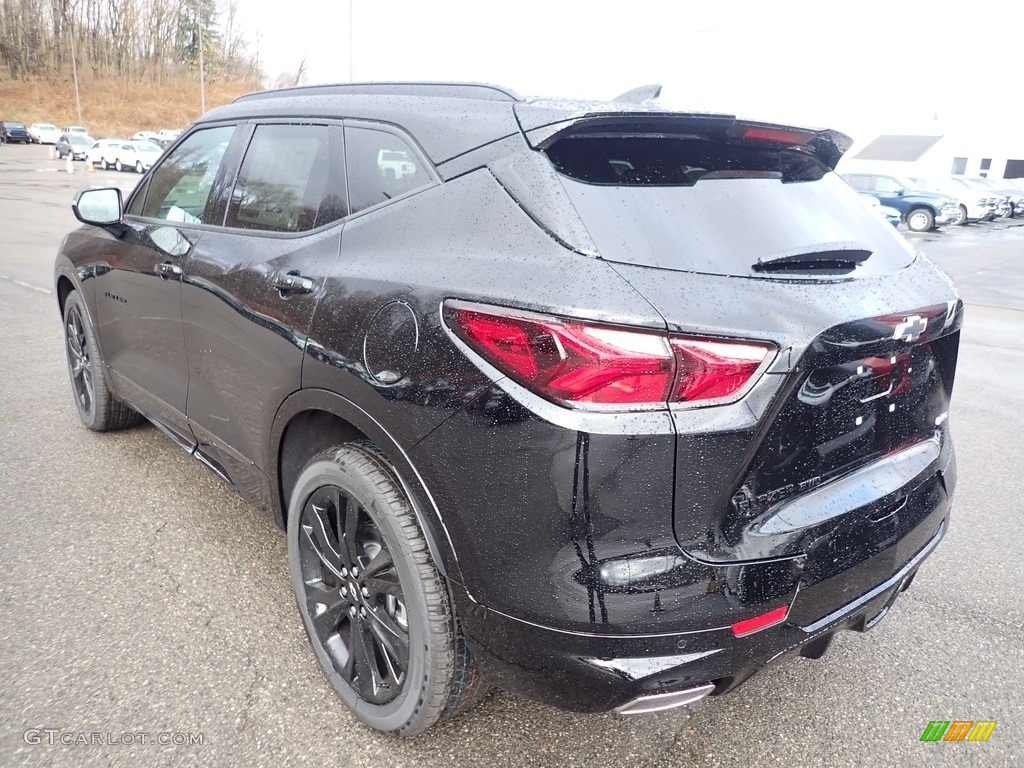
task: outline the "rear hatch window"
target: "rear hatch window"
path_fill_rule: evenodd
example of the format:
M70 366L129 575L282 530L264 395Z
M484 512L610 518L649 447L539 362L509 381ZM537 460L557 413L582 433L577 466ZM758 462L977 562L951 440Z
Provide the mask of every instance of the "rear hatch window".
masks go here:
M750 277L839 276L872 275L900 270L914 260L914 250L877 212L870 209L849 186L815 155L801 148L774 143L664 135L566 135L544 149L604 259L672 270Z

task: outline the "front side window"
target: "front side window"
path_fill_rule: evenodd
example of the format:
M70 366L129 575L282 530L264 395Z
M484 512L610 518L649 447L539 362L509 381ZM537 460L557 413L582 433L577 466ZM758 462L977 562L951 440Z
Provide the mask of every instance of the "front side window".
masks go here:
M170 154L158 167L152 177L143 207L143 216L181 223L201 223L209 205L209 194L234 130L235 126L222 126L197 131L191 135Z
M348 168L350 203L352 214L428 185L432 178L412 148L401 138L388 132L365 128L345 127L346 156Z
M275 232L303 232L332 222L345 216L347 212L345 204L343 155L340 140L333 142L331 129L323 125L297 125L274 124L257 126L244 158L228 207L225 226Z

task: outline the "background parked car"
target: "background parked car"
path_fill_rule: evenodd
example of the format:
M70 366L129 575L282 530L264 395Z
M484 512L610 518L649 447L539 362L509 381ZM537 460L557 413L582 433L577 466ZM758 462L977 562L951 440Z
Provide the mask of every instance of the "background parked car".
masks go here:
M168 142L172 141L181 135L182 131L179 129L162 129L157 133L157 138Z
M0 124L0 142L7 143L13 143L17 142L24 143L31 143L31 138L25 127L22 123L13 121L2 121Z
M71 125L73 126L68 126L62 129L62 133L81 134L85 135L89 135L88 130L84 126L76 125Z
M858 191L868 193L876 197L882 204L899 210L909 229L915 232L924 232L954 221L959 217L959 207L956 201L948 196L920 189L907 178L882 174L860 173L851 173L842 177Z
M1024 193L1011 185L1006 184L1005 180L977 177L972 177L971 180L991 190L994 194L1008 197L1010 206L1009 217L1013 218L1018 214L1024 211Z
M112 166L116 160L118 149L124 142L124 139L105 139L97 141L92 145L87 154L87 159L96 166L105 170Z
M994 196L996 200L996 215L999 217L1009 217L1012 212L1012 207L1009 195L1003 192L995 192L988 186L973 178L955 175L950 177L953 182L961 187L971 190L978 194Z
M117 171L128 170L135 170L140 174L149 169L162 154L163 150L160 146L151 141L132 141L122 143L116 150L114 158L114 166Z
M35 143L44 144L56 144L60 137L61 133L54 125L46 123L35 123L29 126L28 132L31 138Z
M158 138L157 132L143 130L135 133L132 137L132 141L144 141L148 140L151 141Z
M76 133L69 133L65 132L61 136L56 145L57 154L60 159L69 156L74 160L83 160L87 159L88 152L95 141L87 135Z
M958 218L951 223L955 225L965 225L970 222L989 221L997 217L997 208L998 198L994 195L958 184L947 178L930 179L913 178L909 180L925 190L947 195L955 198L958 206Z

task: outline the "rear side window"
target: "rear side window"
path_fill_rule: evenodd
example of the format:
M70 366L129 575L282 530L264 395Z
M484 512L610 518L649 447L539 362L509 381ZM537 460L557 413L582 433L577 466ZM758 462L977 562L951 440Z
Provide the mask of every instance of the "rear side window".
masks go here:
M430 184L431 177L412 148L400 137L388 132L348 126L345 130L346 154L348 166L350 203L352 214Z
M302 232L330 223L347 215L344 190L345 178L342 151L339 132L323 125L273 125L258 125L247 150L229 203L225 224L229 227L276 232Z
M208 205L210 191L235 128L234 126L223 126L196 131L191 135L161 162L151 179L142 214L146 217L185 223L201 223Z

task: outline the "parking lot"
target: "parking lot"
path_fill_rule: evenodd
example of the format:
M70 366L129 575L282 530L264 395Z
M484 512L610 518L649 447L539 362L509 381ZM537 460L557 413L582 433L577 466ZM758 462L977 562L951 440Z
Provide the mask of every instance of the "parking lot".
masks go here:
M727 697L709 699L693 708L633 718L569 714L497 691L465 715L408 742L385 737L359 726L329 689L309 649L289 586L284 537L265 514L252 508L152 426L99 436L82 428L71 400L52 278L53 258L64 234L76 225L69 203L77 189L117 185L128 191L141 178L135 173L87 172L80 162L71 176L39 146L0 146L0 400L4 405L0 436L0 766L290 766L294 765L387 766L1014 766L1024 764L1024 533L1021 521L1024 476L1024 222L1004 221L911 236L912 241L955 279L967 306L952 412L960 472L953 522L944 542L882 624L867 634L842 634L822 660L783 659ZM931 720L993 720L999 723L986 743L921 743L920 736ZM100 743L49 744L42 729L103 736ZM201 734L201 744L142 744L141 734Z

